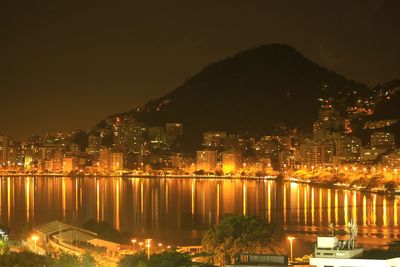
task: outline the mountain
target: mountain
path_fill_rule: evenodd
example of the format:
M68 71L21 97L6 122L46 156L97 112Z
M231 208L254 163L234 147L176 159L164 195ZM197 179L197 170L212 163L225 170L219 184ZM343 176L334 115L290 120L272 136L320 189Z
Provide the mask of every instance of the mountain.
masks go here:
M373 116L371 116L371 119L389 119L400 118L400 80L393 80L383 85L379 85L373 89L373 97L378 100L376 104Z
M316 120L318 110L321 105L320 101L330 99L342 110L359 98L368 96L369 90L365 85L352 81L307 59L300 53L290 46L281 44L271 44L244 51L233 56L210 65L179 87L161 98L151 101L141 108L132 112L137 119L152 125L162 125L167 122L183 122L187 134L197 138L203 131L212 130L222 130L232 132L247 132L265 134L272 133L274 128L278 125L284 124L288 127L311 131L312 122Z
M400 138L400 80L394 80L385 84L377 86L371 90L370 99L373 99L374 103L373 114L358 119L358 121L354 122L355 126L355 130L354 134L362 138L365 144L369 142L371 133L378 131L390 132L395 134L397 138L396 139L397 144L400 144L399 136Z

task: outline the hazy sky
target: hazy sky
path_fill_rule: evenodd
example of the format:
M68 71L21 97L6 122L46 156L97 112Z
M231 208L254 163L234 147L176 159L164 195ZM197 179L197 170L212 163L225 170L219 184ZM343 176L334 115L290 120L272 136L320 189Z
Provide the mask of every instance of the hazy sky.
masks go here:
M108 115L129 110L172 90L211 62L218 60L242 50L269 43L286 43L292 45L307 57L350 78L372 86L400 77L400 1L369 0L319 1L232 1L213 0L209 1L92 1L56 0L40 1L0 0L0 132L19 138L47 131L81 128L88 129Z

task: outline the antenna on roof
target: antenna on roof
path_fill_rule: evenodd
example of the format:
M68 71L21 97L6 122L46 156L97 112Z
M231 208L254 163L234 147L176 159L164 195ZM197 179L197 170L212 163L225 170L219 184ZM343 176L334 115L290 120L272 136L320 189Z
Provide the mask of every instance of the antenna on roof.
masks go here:
M333 237L335 233L335 228L333 223L332 221L329 225L331 229L331 236Z
M352 219L348 222L347 228L348 226L349 234L349 239L348 248L351 249L355 249L355 241L357 234L357 226Z

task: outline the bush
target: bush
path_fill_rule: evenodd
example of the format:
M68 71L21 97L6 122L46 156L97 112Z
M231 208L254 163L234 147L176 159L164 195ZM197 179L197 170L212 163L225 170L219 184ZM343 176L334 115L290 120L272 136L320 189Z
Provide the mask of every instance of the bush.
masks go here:
M13 252L5 253L0 255L0 266L29 267L47 267L54 266L52 258L48 256L44 256L33 253L28 251L23 251L25 252L18 252L20 253Z

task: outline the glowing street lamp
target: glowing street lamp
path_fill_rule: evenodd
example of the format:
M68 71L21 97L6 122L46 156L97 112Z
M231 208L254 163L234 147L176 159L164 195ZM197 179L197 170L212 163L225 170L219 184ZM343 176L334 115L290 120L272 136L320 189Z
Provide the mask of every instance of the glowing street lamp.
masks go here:
M131 242L132 242L133 250L137 250L134 248L136 248L136 244L137 240L136 239L132 239Z
M289 236L288 239L290 243L290 258L291 260L289 261L293 262L293 241L295 238L291 236Z
M141 253L141 247L142 249L143 242L139 242L138 245L139 243L139 250Z
M36 253L37 251L37 240L40 238L36 235L34 235L30 238L34 241L34 249Z
M150 245L151 239L147 239L147 244L146 245L147 249L147 253L148 261L150 258L150 251L151 243Z

